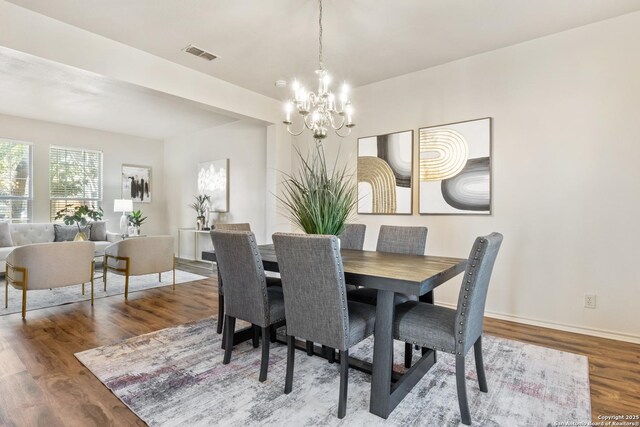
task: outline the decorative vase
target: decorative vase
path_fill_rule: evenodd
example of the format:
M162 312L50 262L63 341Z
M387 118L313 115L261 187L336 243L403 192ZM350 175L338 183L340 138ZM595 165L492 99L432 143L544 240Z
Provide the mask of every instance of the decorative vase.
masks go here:
M202 229L206 223L205 221L205 217L203 216L198 216L197 219L196 226L196 230L202 230Z
M74 241L87 241L88 239L86 233L82 232L78 232L74 238Z

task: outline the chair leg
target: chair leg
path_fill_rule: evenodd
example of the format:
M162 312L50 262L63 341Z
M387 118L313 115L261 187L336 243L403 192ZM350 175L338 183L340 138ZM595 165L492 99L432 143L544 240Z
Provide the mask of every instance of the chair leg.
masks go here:
M107 283L107 270L108 272L107 263L107 257L105 254L105 257L103 259L103 280L104 290L106 293Z
M328 362L331 364L335 363L335 350L334 348L323 345L322 350L323 356L327 358Z
M161 282L162 281L161 276L161 272L159 272L158 275L158 281Z
M405 343L405 349L404 362L405 368L411 368L412 363L413 351L413 345L409 343Z
M275 325L271 325L270 328L270 335L269 335L271 344L272 343L276 343L277 339L277 327L276 329Z
M85 293L85 283L82 283L81 293L84 297Z
M340 351L340 388L339 397L338 414L338 418L343 419L346 415L347 398L348 386L348 371L349 359L348 350L343 350L345 351Z
M253 348L257 348L259 347L259 343L260 329L258 326L254 325L252 325L253 333L252 342Z
M262 382L266 381L267 377L268 367L269 361L270 341L269 337L270 335L270 331L269 327L263 327L262 330L262 350L261 367L260 372L259 381Z
M94 304L94 277L95 267L95 263L96 262L92 261L91 268L91 306L95 305Z
M471 419L469 410L466 391L465 378L465 357L461 355L456 355L456 377L457 391L462 423L466 425L471 425Z
M129 299L128 298L129 280L129 276L127 273L125 276L125 300Z
M480 336L474 344L474 351L476 367L477 375L479 386L481 392L488 392L487 382L486 379L483 361L482 350L482 337Z
M23 285L22 306L22 318L25 319L26 315L27 292L27 271L26 268L23 274Z
M287 335L287 364L286 371L285 386L284 393L289 394L292 390L292 385L294 369L295 357L295 337L293 336Z
M308 341L307 339L306 344L306 351L308 356L310 356L314 355L314 342L312 341Z
M217 333L221 334L223 330L224 316L224 297L222 294L218 294L218 312Z
M235 326L235 317L225 316L225 320L224 324L225 328L225 351L223 360L223 364L227 364L230 362L233 345L234 334Z
M8 264L5 269L5 308L8 308L8 290L9 280L9 276L8 271L9 273L9 269Z
M172 278L172 287L175 292L176 279L175 281L175 278L176 275L175 270L175 256L173 261Z

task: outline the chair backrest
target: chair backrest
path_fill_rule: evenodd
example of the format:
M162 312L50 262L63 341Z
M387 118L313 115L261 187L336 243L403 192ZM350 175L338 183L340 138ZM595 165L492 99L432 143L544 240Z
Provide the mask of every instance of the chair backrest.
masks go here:
M270 323L266 279L260 254L257 245L254 234L249 231L229 231L213 230L211 236L215 249L218 268L224 278L225 300L225 314L254 324L261 327L267 327Z
M340 240L340 245L342 249L362 250L364 243L366 228L366 224L345 224L345 227L342 233L338 236Z
M7 262L15 267L23 267L28 269L28 290L45 289L91 282L91 267L95 251L95 243L88 241L72 242L38 243L17 247L8 255Z
M174 236L149 236L147 237L141 237L129 238L112 244L105 248L105 253L109 255L124 257L128 257L130 261L129 275L140 275L168 271L173 269L174 265Z
M347 350L349 322L345 286L344 272L336 236L275 233L273 239L283 287L287 328L287 334L341 350Z
M251 231L250 223L220 223L218 224L214 224L212 230L227 231Z
M379 232L376 251L381 252L415 255L424 255L425 251L428 227L414 226L396 226L382 225Z
M482 334L484 313L489 283L498 251L504 238L502 234L493 232L489 235L476 238L469 256L468 262L459 295L455 324L456 350L457 354L464 354L476 341L478 337Z

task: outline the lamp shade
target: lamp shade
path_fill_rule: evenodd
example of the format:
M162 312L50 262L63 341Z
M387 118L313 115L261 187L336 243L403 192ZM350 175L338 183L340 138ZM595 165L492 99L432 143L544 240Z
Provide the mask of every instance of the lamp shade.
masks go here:
M133 205L132 200L128 199L115 199L114 202L114 212L129 212L133 211Z

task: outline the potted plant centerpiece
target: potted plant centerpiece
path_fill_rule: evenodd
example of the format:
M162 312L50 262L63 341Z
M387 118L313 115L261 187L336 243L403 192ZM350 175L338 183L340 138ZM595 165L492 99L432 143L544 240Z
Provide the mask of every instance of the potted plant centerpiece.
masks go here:
M357 189L346 167L338 168L336 160L331 171L328 170L322 145L317 143L310 156L304 157L298 149L297 151L301 167L297 174L285 174L285 178L282 183L283 187L283 195L277 197L287 210L291 221L308 234L340 235L344 229L346 223L350 218L357 203Z
M140 235L140 228L143 223L148 217L142 217L142 213L140 209L136 211L132 211L128 216L128 220L129 224L132 228L133 234L132 232L128 233L131 235L138 236Z
M196 229L201 230L206 224L206 219L205 214L209 207L210 200L210 196L202 194L203 195L196 195L193 197L197 200L188 206L195 210L197 214Z
M102 208L94 209L86 205L75 205L69 204L56 213L55 220L62 219L66 225L76 225L78 228L78 232L73 241L82 241L89 240L89 236L80 229L88 224L87 217L93 221L98 221L102 219L104 213Z

